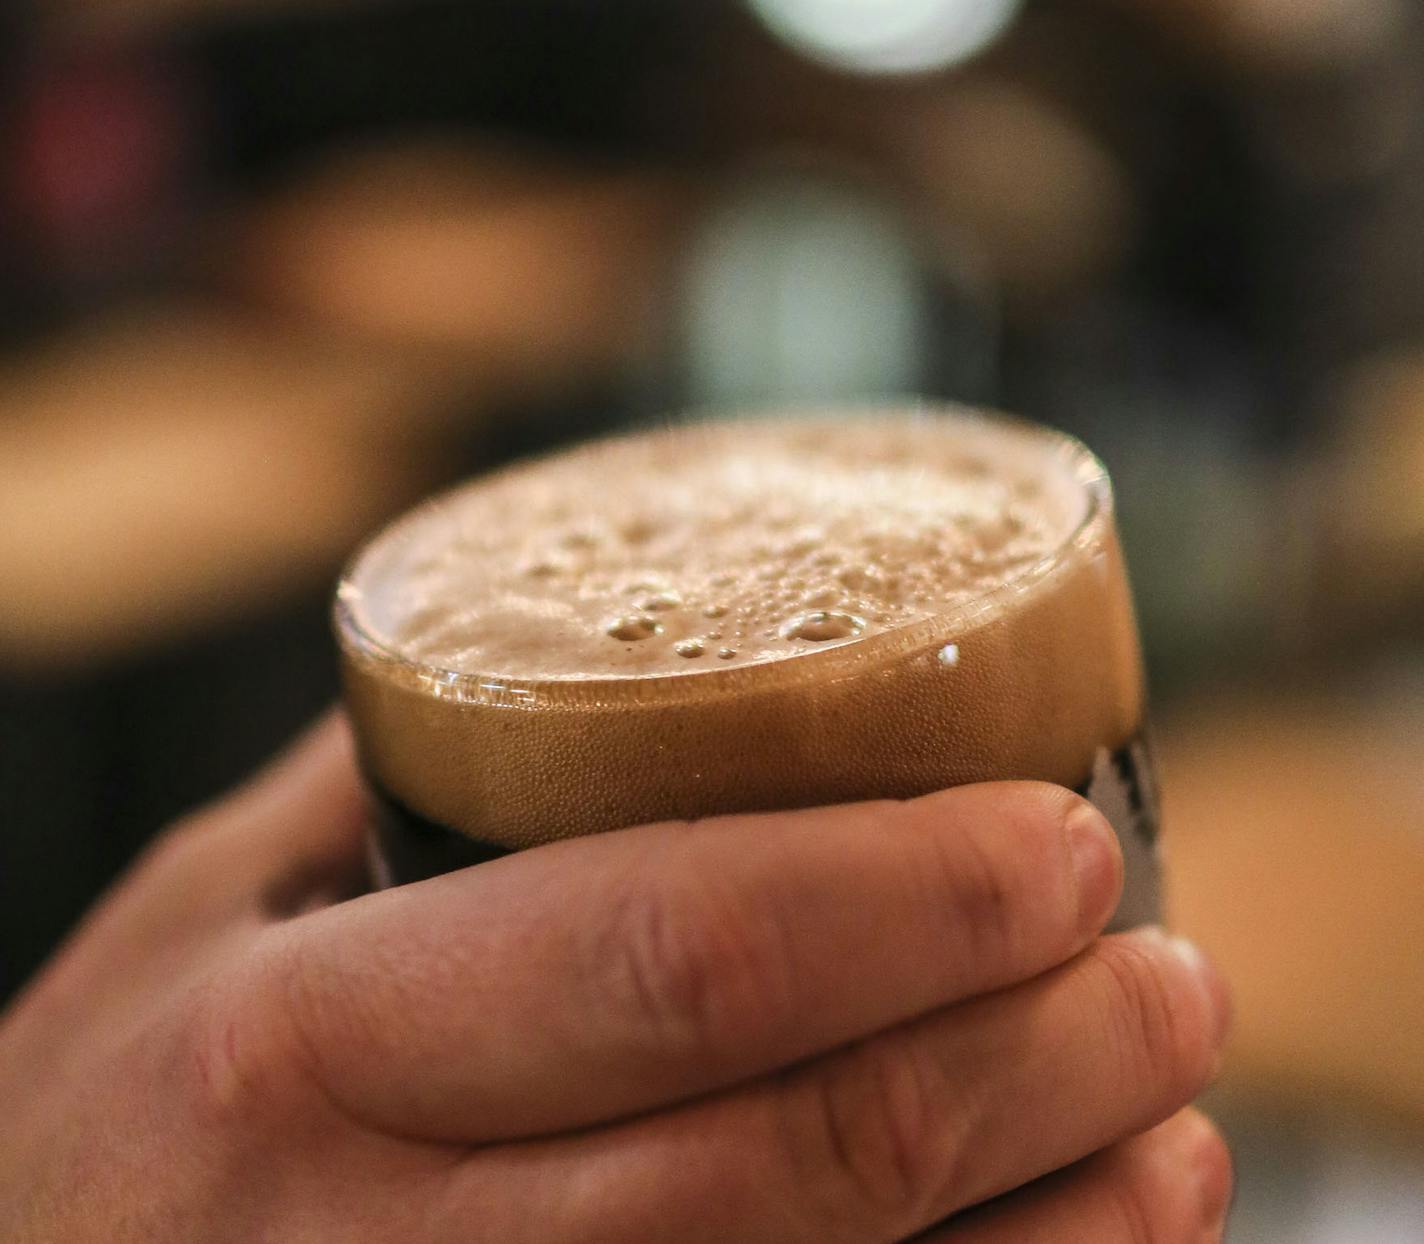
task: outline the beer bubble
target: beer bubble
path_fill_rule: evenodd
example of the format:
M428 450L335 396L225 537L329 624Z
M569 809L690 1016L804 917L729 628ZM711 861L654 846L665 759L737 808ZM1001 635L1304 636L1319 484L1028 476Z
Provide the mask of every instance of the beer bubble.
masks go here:
M620 527L619 533L625 543L632 545L640 545L645 543L658 533L659 524L650 518L643 517L631 520Z
M524 563L522 572L526 577L538 579L551 578L558 575L568 567L561 560L550 557L539 557L530 559Z
M824 642L851 638L861 633L865 626L865 620L851 614L818 610L800 615L788 621L781 629L782 638Z
M626 616L609 624L607 634L616 640L625 641L640 641L648 639L659 633L661 626L651 618L640 616Z
M813 555L825 541L826 537L824 530L818 527L804 527L793 534L792 538L782 547L781 554L789 560L793 560Z
M580 528L569 532L564 535L561 542L565 548L583 551L590 550L599 544L598 534L590 528Z

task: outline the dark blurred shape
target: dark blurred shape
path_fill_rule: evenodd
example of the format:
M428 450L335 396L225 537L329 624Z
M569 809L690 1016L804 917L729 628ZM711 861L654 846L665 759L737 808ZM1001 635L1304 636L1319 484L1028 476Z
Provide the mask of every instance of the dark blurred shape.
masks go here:
M642 125L640 86L653 64L679 55L683 30L700 5L669 5L652 0L590 5L583 0L494 0L476 5L449 0L388 1L312 8L292 3L256 22L214 24L196 46L197 58L216 87L218 131L228 167L247 178L271 175L354 135L416 135L453 126L477 127L485 133L581 153L629 151Z
M1420 347L1365 360L1341 377L1336 398L1342 416L1326 459L1318 463L1313 477L1312 510L1321 541L1312 605L1314 651L1322 652L1369 648L1385 641L1400 645L1424 635L1424 347Z
M171 239L165 236L181 212L184 188L191 179L197 118L193 99L184 92L179 74L161 57L136 49L93 46L39 54L21 71L18 104L12 118L14 149L10 192L20 230L36 247L35 263L59 268L61 277L84 284L114 276Z
M1149 0L1112 0L1126 11L1139 10L1161 24L1169 36L1214 62L1219 72L1290 76L1306 75L1364 63L1405 36L1410 28L1409 0Z
M7 816L0 837L0 996L7 996L23 983L107 885L130 862L165 821L207 801L267 761L278 741L291 736L330 703L336 679L324 594L166 645L160 652L113 662L101 672L0 678L0 784Z
M183 59L164 48L106 42L52 45L16 38L0 71L5 162L0 167L0 252L5 258L5 280L0 289L0 329L13 339L37 336L65 316L83 312L98 301L134 292L173 268L186 249L186 230L199 200L203 158L199 151L204 123L201 95Z

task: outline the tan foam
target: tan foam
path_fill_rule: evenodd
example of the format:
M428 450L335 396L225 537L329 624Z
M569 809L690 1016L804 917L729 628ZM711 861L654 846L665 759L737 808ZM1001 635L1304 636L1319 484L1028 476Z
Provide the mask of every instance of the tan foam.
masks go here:
M380 537L353 563L339 602L349 702L372 776L416 811L487 841L517 846L644 821L923 792L958 782L1018 775L1076 784L1089 773L1097 747L1122 744L1139 723L1141 690L1135 632L1101 468L1077 444L1022 424L948 414L713 425L594 445L479 481L411 514Z

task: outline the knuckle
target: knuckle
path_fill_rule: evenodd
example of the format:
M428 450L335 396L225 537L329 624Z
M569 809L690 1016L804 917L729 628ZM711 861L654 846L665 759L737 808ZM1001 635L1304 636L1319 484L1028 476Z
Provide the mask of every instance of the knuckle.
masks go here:
M218 1120L264 1121L275 1126L309 1125L328 1114L345 1115L334 1090L329 1051L351 1048L364 1010L339 1003L351 990L338 974L317 973L289 941L274 934L261 941L240 966L208 983L195 1013L196 1058L200 1095Z
M408 947L398 942L374 948L358 966L329 956L305 953L302 943L278 927L268 949L267 1008L281 1056L304 1087L316 1090L327 1105L338 1106L338 1095L334 1087L350 1069L349 1052L362 1051L362 1058L378 1060L416 1038L425 1012L420 1003L419 986L435 957L425 959L421 969L409 968L403 973L390 961Z
M878 1232L927 1220L953 1184L964 1137L947 1107L942 1075L926 1052L902 1034L869 1040L808 1073L799 1107L805 1122L792 1133L802 1155L810 1153L817 1167L805 1185L829 1190L836 1202L827 1208L828 1221L863 1223Z
M206 1122L229 1129L235 1124L247 1126L274 1115L289 1095L289 1075L293 1064L274 1011L263 988L249 971L220 976L202 985L192 1008L185 1043L198 1111Z
M753 914L748 905L705 886L658 888L635 884L611 906L608 920L595 936L596 978L601 989L669 1054L676 1056L709 1054L746 1038L752 1029L764 1029L794 1018L788 943L775 912Z
M1173 1096L1188 1098L1199 1088L1209 1063L1208 1040L1199 1007L1189 991L1182 988L1175 974L1165 971L1159 958L1130 943L1105 944L1097 961L1101 968L1108 1022L1125 1082L1165 1085Z

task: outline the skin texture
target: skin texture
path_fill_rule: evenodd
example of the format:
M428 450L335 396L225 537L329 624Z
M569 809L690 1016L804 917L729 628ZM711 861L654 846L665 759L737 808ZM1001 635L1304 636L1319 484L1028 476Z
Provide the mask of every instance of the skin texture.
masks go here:
M1228 1021L1224 986L1196 952L1154 931L1099 937L1120 888L1120 857L1102 818L1067 791L1035 783L966 787L920 799L649 827L559 843L403 889L360 896L362 807L345 725L334 716L242 792L170 830L0 1022L0 1237L10 1241L580 1241L948 1241L954 1244L1218 1240L1230 1190L1229 1158L1211 1125L1184 1107L1213 1074Z

